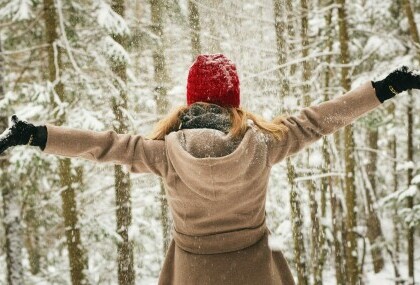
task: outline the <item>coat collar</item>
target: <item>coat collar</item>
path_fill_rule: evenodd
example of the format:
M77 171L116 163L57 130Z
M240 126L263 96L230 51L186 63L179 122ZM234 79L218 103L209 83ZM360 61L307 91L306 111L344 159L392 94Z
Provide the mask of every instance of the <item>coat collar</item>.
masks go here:
M218 130L223 132L228 133L231 127L231 122L230 115L226 109L214 104L208 104L204 105L199 103L193 105L180 117L181 123L179 129L195 129L204 128Z

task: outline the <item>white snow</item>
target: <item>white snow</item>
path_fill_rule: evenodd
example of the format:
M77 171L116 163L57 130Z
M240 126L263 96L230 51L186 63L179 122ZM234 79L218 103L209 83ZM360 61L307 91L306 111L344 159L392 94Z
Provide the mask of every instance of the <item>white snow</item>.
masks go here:
M110 58L116 61L118 61L124 63L129 63L130 61L130 57L126 50L110 36L106 36L102 41L102 45L104 53Z
M414 197L415 195L418 191L418 186L412 185L406 190L401 192L398 197L398 201L401 201L409 197Z
M127 35L131 33L125 21L120 15L113 11L111 7L104 1L100 1L96 12L98 24L106 29L110 34L121 35Z
M32 8L32 1L30 0L9 0L9 2L4 6L0 9L0 19L5 18L9 18L9 17L14 21L19 21L31 19L33 17Z

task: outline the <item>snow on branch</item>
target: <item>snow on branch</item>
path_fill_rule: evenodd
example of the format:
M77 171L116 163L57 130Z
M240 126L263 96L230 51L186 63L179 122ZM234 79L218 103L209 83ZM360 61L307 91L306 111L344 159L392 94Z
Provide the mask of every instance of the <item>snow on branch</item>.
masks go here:
M417 194L418 190L418 186L414 185L410 185L408 188L399 190L388 195L381 199L378 203L379 205L383 206L396 202L400 203L404 201L406 198L413 197Z
M11 18L13 22L14 21L18 21L27 20L33 18L32 7L32 1L30 0L12 0L2 8L0 10L0 18Z
M131 33L125 21L120 15L113 11L111 7L105 2L101 1L98 8L97 13L96 11L97 16L97 20L99 25L107 30L110 34L119 35L127 35Z
M315 175L300 177L294 179L294 182L298 182L310 180L314 180L324 178L326 177L339 176L343 177L344 175L344 173L334 172L329 172L331 173L326 173Z
M415 185L418 184L420 185L420 174L418 175L417 175L412 179L411 184Z
M4 98L0 99L0 110L2 111L6 110L8 106L10 106L13 102L17 101L19 97L18 96L15 92L9 91L5 94Z
M110 58L115 61L123 63L129 63L129 56L126 50L110 36L106 36L104 39L102 44L104 49L105 54Z

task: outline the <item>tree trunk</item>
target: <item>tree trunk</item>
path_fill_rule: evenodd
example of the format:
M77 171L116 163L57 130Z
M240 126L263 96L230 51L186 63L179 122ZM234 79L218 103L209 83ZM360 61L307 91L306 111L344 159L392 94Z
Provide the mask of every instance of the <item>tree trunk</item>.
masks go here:
M342 209L341 202L337 197L333 189L334 189L330 184L330 192L329 190L330 196L331 211L332 221L332 230L334 241L334 249L335 265L336 281L337 285L346 285L345 280L346 280L345 276L344 261L344 253L343 246L345 241L345 237L343 234L341 225L343 224L343 213Z
M277 53L277 63L280 67L282 65L286 62L287 56L286 35L285 30L286 32L286 23L284 15L284 4L283 0L273 0L274 15L275 25L276 41ZM281 98L281 96L289 96L289 85L286 73L286 68L278 68L277 74L280 85L279 91L278 98Z
M1 171L0 184L0 189L2 197L3 210L4 218L3 223L5 230L5 246L7 270L7 285L17 285L24 284L23 279L22 252L23 243L22 236L23 229L21 221L21 214L19 210L21 202L19 198L19 193L12 183L6 172L9 165L9 162L3 153L0 157L0 167ZM5 97L3 73L4 73L4 64L3 57L0 56L0 101ZM0 130L6 130L8 126L8 117L6 116L0 115ZM2 50L2 43L0 37L0 55Z
M359 279L357 244L357 237L355 232L357 225L356 200L355 177L354 140L352 126L350 125L345 127L344 135L345 149L344 148L345 164L345 195L347 215L346 218L346 243L345 247L346 251L346 269L347 281L349 285L356 285ZM339 31L341 64L345 65L341 69L341 85L345 91L349 91L351 87L349 73L349 69L348 65L350 61L348 42L347 20L345 8L345 0L336 0L339 5L338 11Z
M326 235L327 227L325 222L327 211L327 194L329 190L332 195L333 182L331 176L326 176L321 179L321 216L324 221L322 228L322 232L319 243L319 247L321 251L320 258L320 264L324 265L327 257L328 251L326 244ZM326 174L332 171L331 159L329 149L328 138L325 136L322 141L322 148L323 162L322 173ZM332 50L333 39L331 35L332 9L329 9L325 15L327 43L326 41L327 52L331 52ZM324 101L328 101L329 97L330 79L331 71L328 65L331 63L332 56L327 54L326 59L327 65L324 78ZM342 278L341 249L340 245L336 252L335 263L337 285L340 285ZM328 0L322 5L328 8L331 4L332 0ZM336 242L339 246L338 235L334 234L333 237L335 245ZM322 273L323 265L320 273L314 275L317 276L321 275L321 283L322 281ZM333 219L333 224L336 223L334 219L335 215L332 215Z
M5 246L7 270L7 285L17 285L24 284L23 279L22 254L23 241L22 240L22 226L19 208L15 208L20 205L20 201L17 189L14 188L6 172L3 172L1 176L1 191L3 202L4 219L3 223L5 230ZM1 118L0 127L3 129L7 128L7 117ZM1 160L0 165L2 169L7 169L8 160ZM4 157L3 154L0 158Z
M334 256L336 283L338 285L344 285L344 274L342 241L340 238L340 225L342 222L342 213L337 205L339 202L334 191L333 180L331 176L329 177L324 177L321 182L321 209L323 219L326 215L326 206L327 194L329 191L329 197L331 210ZM328 150L328 138L324 136L323 141L322 149L324 164L323 173L331 172L332 168L330 154ZM331 52L333 48L333 38L331 34L332 26L332 9L330 9L325 16L327 32L327 48L328 52ZM324 81L324 101L328 101L329 97L330 79L331 71L328 66L326 69ZM327 63L330 64L332 59L332 55L328 55L326 59ZM328 8L332 4L333 0L327 0L325 4ZM322 243L324 245L324 239Z
M414 128L413 113L414 99L411 91L409 91L409 102L407 108L407 161L411 161L414 162L414 151L413 136ZM409 280L408 285L415 285L414 264L414 256L415 249L414 240L415 226L408 224L407 243L408 267L408 278ZM409 168L407 171L407 188L410 187L413 176L413 168ZM414 206L414 195L407 197L407 208L412 210Z
M367 236L369 240L372 258L373 262L374 272L377 273L383 269L384 265L384 261L380 244L383 240L382 229L380 220L378 216L374 207L374 197L376 197L376 170L377 156L376 152L372 151L370 154L369 164L367 166L367 175L370 183L370 187L364 187L365 189L366 203L368 219L367 220ZM376 128L372 128L374 129L369 130L368 137L369 135L369 148L377 151L378 132Z
M306 253L304 244L303 227L303 219L301 211L301 206L300 199L298 193L295 188L295 171L294 167L291 162L290 158L287 159L288 176L288 180L291 187L290 194L291 217L292 229L294 245L294 252L298 281L298 285L308 285L309 283L307 273L307 267L305 253Z
M134 259L133 254L133 243L129 239L128 234L132 219L131 206L131 190L130 175L124 171L121 165L115 165L114 170L116 198L117 233L120 235L121 239L117 246L118 258L118 281L120 285L135 285ZM119 96L112 97L112 105L113 113L115 118L113 127L116 132L121 134L128 132L128 127L122 110L127 110L127 97L126 84L127 80L126 67L126 63L119 60L113 60L111 63L112 70L118 79L114 81L114 84L119 91ZM112 10L123 18L125 13L124 0L113 0L111 3ZM111 34L113 39L125 49L127 46L125 35L117 34Z
M294 12L292 0L286 0L286 8L285 10L287 14L286 13L287 25L287 37L289 41L288 48L289 52L290 51L294 50L295 47L293 43L293 40L295 36L295 15L292 13ZM290 75L291 75L295 74L297 66L296 64L292 64L290 67ZM290 95L293 95L293 88L291 88L292 94Z
M79 225L78 226L77 206L75 196L75 190L73 187L73 178L70 172L72 168L70 159L59 159L59 174L62 188L66 190L61 192L62 204L66 237L69 254L70 265L72 284L88 284L84 271L87 269L87 260L84 249L81 243Z
M408 131L407 135L408 139L407 152L407 161L414 161L413 128L414 128L413 121L413 113L414 99L411 91L409 91L409 96L410 101L407 107L407 125ZM408 244L407 248L408 252L408 265L409 285L415 284L414 267L414 253L415 249L414 244L414 235L415 231L414 226L409 226L408 230L407 239ZM420 45L420 38L419 34L413 13L410 2L409 0L403 0L403 5L409 22L410 32L412 39L415 44ZM413 177L413 169L411 168L407 170L407 182L409 186ZM412 197L407 197L407 206L409 209L413 209L414 203L414 196L410 196ZM417 51L416 57L420 61L420 51Z
M307 0L300 0L301 20L301 27L300 32L301 40L302 54L302 58L307 58L309 53L309 38L307 33L308 29L308 5ZM310 63L308 59L304 60L302 65L303 71L303 99L304 97L303 103L304 107L309 106L311 99L309 95L310 87L308 84L311 76Z
M191 42L192 52L192 56L193 62L197 56L197 55L201 54L201 48L200 33L201 29L200 24L200 18L198 8L196 4L193 0L188 0L188 8L189 16L188 14L190 28Z
M369 154L369 161L366 167L367 172L369 181L371 187L373 192L372 194L375 198L377 196L376 185L376 181L377 173L376 175L377 165L376 167L377 161L377 154L375 151L371 151ZM378 130L376 126L372 126L368 131L368 141L369 147L371 150L377 150L378 146L377 144L378 142Z
M31 191L28 195L27 200L27 205L29 209L25 210L25 214L24 219L26 225L25 234L25 246L28 252L28 256L30 269L31 273L34 275L38 274L40 270L40 263L41 255L39 251L39 243L40 235L38 231L38 228L41 221L38 219L36 211L33 208L37 206L39 192L37 186L33 184Z
M393 251L389 250L388 251L390 254L394 264L394 272L396 281L394 285L401 285L402 283L400 280L401 277L398 269L399 265L400 244L401 226L400 228L401 221L398 216L398 207L396 202L393 206L392 220L393 222L393 240L394 244ZM398 185L397 162L397 148L396 137L395 132L390 139L388 147L391 154L392 159L392 179L393 191L394 193L398 191ZM395 102L394 102L388 106L388 112L392 117L392 121L395 122Z
M63 213L70 268L72 284L76 285L81 284L87 284L87 280L84 272L87 268L88 264L84 249L81 243L80 236L80 230L78 225L77 206L75 198L75 191L73 183L72 170L71 162L69 158L59 159L59 170L60 184L63 190L61 193ZM54 0L44 0L44 18L46 30L46 37L48 45L48 77L50 82L54 82L58 80L54 87L54 91L62 102L66 101L63 83L56 76L61 76L63 64L61 59L62 53L60 49L55 43L58 39L57 28L57 12L54 4ZM56 118L56 125L62 125L65 121L64 114ZM55 100L50 101L55 102Z
M315 285L321 285L322 281L323 263L321 259L321 251L320 242L323 238L323 233L320 228L318 209L318 203L315 196L316 188L316 183L312 180L308 180L306 183L309 193L309 201L311 220L312 225L311 232L311 246L312 272ZM302 58L307 58L309 54L308 19L308 4L307 0L300 0L301 20L301 29L300 33L301 37L302 54ZM302 65L303 71L303 82L304 82L302 90L303 96L303 107L308 107L311 101L310 94L310 87L309 83L311 76L311 66L309 60L304 60ZM309 148L306 152L308 158L307 165L309 169L309 158L311 151Z
M155 98L157 105L157 110L159 115L163 115L167 113L168 109L167 90L168 78L165 61L164 46L163 21L162 15L163 7L161 0L151 0L151 11L153 32L158 39L153 52L154 70L154 78L156 86L155 91ZM164 183L160 177L160 186L161 216L163 240L164 244L163 249L163 254L166 255L170 240L170 223L168 211L168 205L166 197Z
M288 180L291 188L290 193L291 218L294 246L294 255L298 278L298 285L308 285L307 268L305 254L305 246L302 231L303 221L300 204L300 198L295 188L295 184L294 180L295 176L295 170L290 158L287 158L287 164ZM287 48L285 44L285 30L282 6L285 4L280 0L273 0L274 12L277 49L277 61L280 66L286 62L287 54ZM284 69L280 69L278 72L279 81L281 85L280 89L281 91L280 96L289 96L289 87Z

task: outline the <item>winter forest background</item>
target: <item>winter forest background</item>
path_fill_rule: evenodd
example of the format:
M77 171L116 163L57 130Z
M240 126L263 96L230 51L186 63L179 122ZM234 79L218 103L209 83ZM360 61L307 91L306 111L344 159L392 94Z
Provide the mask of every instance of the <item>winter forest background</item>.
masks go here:
M118 132L148 135L155 123L174 107L185 103L187 70L198 53L224 53L237 64L241 82L242 106L269 119L286 112L294 113L302 107L335 97L367 80L379 79L395 68L404 64L420 68L420 0L258 0L93 0L0 0L0 132L7 128L11 114L36 124L49 123L93 130L114 129ZM272 231L271 246L282 250L291 266L298 284L420 284L419 194L420 174L420 95L418 91L401 94L354 124L318 142L308 149L273 168L267 200L268 225ZM17 147L0 157L0 189L0 284L156 284L169 239L170 221L162 181L151 175L127 174L122 167L46 155L34 147Z

